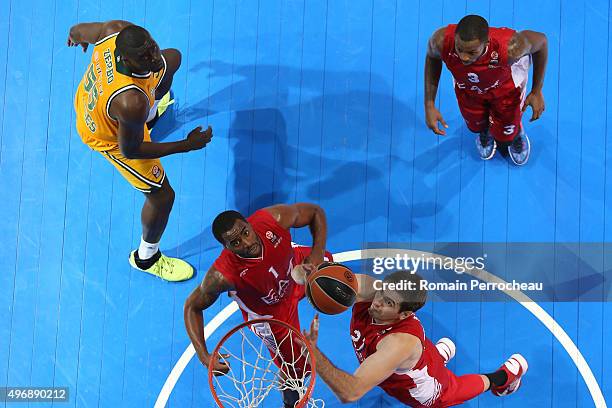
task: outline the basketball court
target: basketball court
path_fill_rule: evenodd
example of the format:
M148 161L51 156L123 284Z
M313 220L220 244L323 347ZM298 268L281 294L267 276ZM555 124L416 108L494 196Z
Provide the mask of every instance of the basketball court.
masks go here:
M530 361L520 392L502 399L488 393L464 405L470 407L605 407L612 394L612 353L611 252L604 250L612 240L612 166L607 161L612 142L607 140L612 114L610 3L606 1L360 1L278 0L255 1L121 0L96 1L0 0L0 256L0 387L68 387L69 401L46 404L61 407L214 407L206 370L195 358L183 323L183 304L221 250L209 227L216 214L228 208L247 214L274 203L316 202L327 211L329 250L358 273L375 254L362 248L406 249L417 243L475 243L510 247L515 243L568 243L578 248L574 276L554 283L571 287L577 297L556 302L528 299L499 292L499 300L430 301L419 314L428 338L451 337L458 349L448 368L459 374L492 371L517 351ZM213 126L215 139L203 150L161 159L177 197L160 247L165 254L183 258L196 267L196 277L174 285L130 268L126 259L139 242L142 198L106 161L83 145L75 130L74 92L92 55L65 45L69 28L77 22L123 19L146 27L162 48L178 48L184 56L171 91L176 101L156 125L152 138L157 141L181 140L195 125ZM449 125L447 137L438 137L425 127L423 107L423 70L427 41L433 31L468 14L481 14L491 25L542 31L548 36L549 56L544 88L547 109L539 121L524 124L533 144L529 164L519 168L500 155L485 163L478 158L473 140L460 115L448 70L444 69L438 92L439 108ZM319 346L337 366L351 372L358 366L349 335L349 313L321 317ZM209 348L243 319L226 295L205 313ZM351 407L401 407L377 388ZM342 406L323 381L318 380L313 395L328 407ZM554 272L563 260L555 257L548 270L523 268L534 280ZM300 304L300 321L305 328L315 313L307 301ZM310 244L308 229L293 231L294 242ZM509 272L496 269L486 279L505 279Z

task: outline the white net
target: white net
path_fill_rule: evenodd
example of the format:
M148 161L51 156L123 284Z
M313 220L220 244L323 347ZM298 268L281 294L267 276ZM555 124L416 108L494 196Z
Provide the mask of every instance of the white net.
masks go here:
M221 406L227 408L282 407L282 392L289 393L298 399L293 407L324 408L324 401L310 398L310 393L314 385L314 377L311 372L310 365L312 358L307 348L303 347L302 336L297 331L283 327L275 330L276 336L272 334L272 326L280 324L272 320L261 320L241 326L218 346L214 355L229 365L229 371L223 376L221 372L213 370L211 380L212 390ZM283 335L279 336L279 330Z

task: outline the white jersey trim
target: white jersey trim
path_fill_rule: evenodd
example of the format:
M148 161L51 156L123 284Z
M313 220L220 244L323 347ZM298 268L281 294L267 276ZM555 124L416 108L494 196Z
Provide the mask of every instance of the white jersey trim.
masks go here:
M249 321L254 319L269 318L273 318L273 316L271 315L260 315L256 313L246 306L243 301L239 298L236 291L229 291L228 293L229 297L233 299L238 305L240 309L247 313Z
M120 33L118 32L111 34L101 39L94 44L96 46L113 37L118 35Z
M515 85L515 87L519 87L525 89L527 84L530 65L531 65L531 55L525 55L517 60L516 62L511 65L512 78Z
M435 377L430 376L426 365L421 369L410 369L412 370L405 369L395 370L394 373L398 375L405 375L410 377L416 386L409 390L411 396L420 403L426 406L430 406L437 402L441 395L442 390L442 386Z
M150 105L150 101L149 97L146 92L139 87L133 84L131 84L124 87L117 89L109 98L106 105L106 111L107 115L111 120L116 121L118 121L116 119L112 117L110 113L110 109L111 103L114 98L115 97L121 93L130 89L136 89L143 93L147 99Z

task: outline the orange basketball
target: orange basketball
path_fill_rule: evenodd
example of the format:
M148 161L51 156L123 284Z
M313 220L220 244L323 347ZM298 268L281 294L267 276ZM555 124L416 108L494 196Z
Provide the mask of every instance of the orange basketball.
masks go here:
M339 263L325 262L319 266L317 271L308 276L306 286L306 295L313 306L322 313L331 315L340 313L346 310L354 304L358 289L358 283L356 278L352 271L347 267Z

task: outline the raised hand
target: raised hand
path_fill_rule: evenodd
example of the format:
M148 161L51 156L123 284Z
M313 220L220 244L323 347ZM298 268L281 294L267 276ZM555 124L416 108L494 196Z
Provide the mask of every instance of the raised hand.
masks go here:
M185 140L186 140L188 146L188 150L198 150L204 148L211 140L213 135L212 130L210 126L204 131L202 131L202 127L198 126L190 132Z
M89 44L86 42L82 42L80 43L76 41L72 38L70 34L69 35L67 41L67 45L70 47L75 47L80 45L83 49L83 52L86 52L88 48Z

